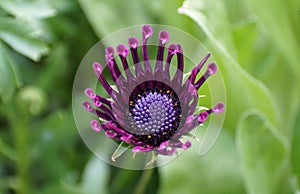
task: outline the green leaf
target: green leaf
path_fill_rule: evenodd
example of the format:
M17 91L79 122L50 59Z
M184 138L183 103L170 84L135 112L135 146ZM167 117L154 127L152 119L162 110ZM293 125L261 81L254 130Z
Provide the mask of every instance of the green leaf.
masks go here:
M48 47L43 43L39 41L35 40L26 39L15 34L7 32L0 32L0 38L13 48L15 50L21 54L35 61L39 61L41 57L42 56L48 53Z
M0 42L0 90L0 97L2 97L4 101L10 98L13 92L16 87L20 86L20 80L18 72L14 62L12 59L8 49Z
M94 157L91 157L91 158L88 162L83 173L82 181L80 185L80 187L85 193L94 194L103 193L103 194L107 193L107 186L109 175L108 169L109 171L109 169L107 164L106 164L98 158Z
M257 17L257 21L262 25L266 32L272 39L276 44L278 48L282 50L286 57L289 62L290 67L292 68L293 72L297 77L299 84L300 68L299 64L300 58L299 54L300 52L300 41L299 12L300 6L299 1L295 0L289 0L285 1L277 0L248 0L246 1L253 11Z
M286 193L287 185L289 148L286 139L279 133L276 130L272 124L268 122L261 112L256 111L252 111L244 114L239 121L237 136L238 147L241 155L244 172L244 178L248 193L251 194L263 194Z
M226 115L230 115L230 119L226 116L224 126L229 130L234 130L237 122L241 114L249 108L257 108L264 112L267 117L275 126L279 126L278 119L278 111L274 104L274 100L270 94L268 89L258 80L257 80L245 71L232 56L232 50L227 51L227 45L222 44L228 40L225 35L219 33L216 29L221 29L222 26L226 29L228 24L227 19L223 22L219 21L215 24L215 18L222 20L223 18L215 15L207 14L207 12L203 12L203 7L205 3L211 4L211 1L206 1L186 0L183 5L179 10L180 13L185 14L192 18L201 28L207 37L207 43L224 77L225 87L226 85L227 102L225 102L226 110ZM211 27L215 25L221 25L217 28ZM219 4L220 2L216 0L215 4ZM218 11L213 13L218 14Z
M294 131L292 139L291 156L291 160L292 170L295 175L296 175L297 179L298 186L300 186L300 151L299 152L300 144L300 111L298 114L298 117L294 127Z
M16 35L26 39L30 39L42 42L47 42L53 38L53 33L49 27L48 23L46 21L40 20L29 20L31 21L20 19L22 18L16 18L4 16L0 16L0 31L8 32Z
M115 1L79 0L79 3L91 25L100 39L105 36L122 28L126 28L131 26L144 24L147 23L158 23L170 25L182 28L187 29L191 32L195 31L194 25L189 18L182 17L178 15L176 11L182 0L178 1L168 0L162 1L158 0L148 1L131 0L115 2ZM130 37L130 33L128 36Z
M180 194L184 193L195 194L222 194L226 193L237 194L246 193L243 185L242 178L240 161L237 150L235 146L234 139L227 131L223 131L213 148L203 157L199 157L198 152L198 146L196 141L192 142L192 147L180 155L178 159L176 159L169 164L160 168L161 178L161 186L159 194Z
M99 38L107 35L115 31L126 27L146 23L151 23L154 21L147 15L147 6L144 6L146 3L142 1L132 0L123 1L119 1L116 4L115 1L109 1L87 0L79 0L79 4L80 4L84 12L90 23L94 29Z
M223 1L215 1L217 0L206 1L186 0L183 5L178 11L181 13L192 13L192 15L186 14L191 17L194 21L196 16L197 18L196 24L197 22L209 38L211 38L207 31L209 31L213 34L224 47L230 50L234 55L235 51L235 48L233 44L232 38L230 33L231 29L229 17L227 11L226 13L225 5ZM197 12L195 14L191 12Z
M14 150L1 139L0 140L0 154L5 156L10 159L14 161L16 160L16 154Z
M287 62L286 58L281 53L273 52L271 57L273 58L268 62L273 64L273 67L269 69L269 71L262 76L261 75L262 79L266 84L272 93L273 98L276 100L276 105L280 111L279 113L280 115L278 122L280 124L279 129L281 133L291 140L295 124L295 123L299 109L300 103L299 99L300 97L300 90L298 82L296 81L297 79L293 73L293 70L285 65Z
M288 163L289 144L288 139L290 135L289 131L293 125L294 116L299 106L299 91L297 88L297 82L294 81L295 77L290 75L289 69L282 65L283 61L278 62L282 53L280 53L268 56L268 52L264 54L265 59L271 58L270 63L276 64L271 66L262 66L265 64L254 64L257 66L261 65L262 69L267 68L272 71L264 71L260 76L264 75L264 80L271 89L272 95L266 86L246 72L241 67L232 55L235 55L235 50L231 50L229 46L224 43L224 37L211 26L218 25L225 27L228 25L227 20L215 22L215 17L219 20L224 20L219 16L217 11L214 18L201 9L202 4L213 2L189 0L186 0L179 12L187 15L193 19L201 28L207 37L206 41L214 56L224 77L227 95L226 112L227 115L224 127L232 130L236 129L236 125L239 121L240 125L238 129L239 133L238 139L241 147L240 152L242 156L245 174L244 179L249 193L285 193L290 189L287 182L289 178ZM246 45L239 43L238 49L244 49L244 51L239 50L237 54L245 60L251 57L246 55L242 56L241 52L252 52L254 57L259 53L253 49L247 49ZM240 118L243 113L250 109L255 109L259 111L259 115ZM255 33L259 32L253 26L247 26ZM241 33L243 40L247 38L247 34ZM250 33L250 40L256 38ZM253 68L250 61L247 67ZM289 87L286 87L286 83L291 83ZM273 48L269 44L267 49ZM247 128L243 130L239 128ZM265 152L270 151L270 153Z
M37 82L40 87L50 90L54 91L57 86L56 84L66 77L63 76L66 74L68 65L67 54L68 54L67 49L65 45L60 43L60 44L54 46L52 52L51 52L46 60L46 64L43 69L38 76Z
M37 62L43 55L47 54L49 50L46 41L51 36L51 32L47 31L44 23L37 20L27 21L21 19L17 19L9 17L0 17L0 40L4 41L8 45L21 54Z
M145 170L130 170L118 168L111 166L111 172L110 174L111 180L109 184L110 192L108 193L114 194L127 193L142 194L149 194L156 193L159 187L159 177L158 170L157 168ZM142 189L143 191L140 190Z
M42 19L51 17L55 15L56 14L56 10L49 4L49 1L29 1L31 2L25 1L5 0L1 0L0 5L4 10L18 18L27 19Z

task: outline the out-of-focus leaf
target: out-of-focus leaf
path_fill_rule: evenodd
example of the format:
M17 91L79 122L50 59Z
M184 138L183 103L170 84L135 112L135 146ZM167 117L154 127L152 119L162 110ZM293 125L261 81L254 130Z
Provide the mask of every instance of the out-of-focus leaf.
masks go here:
M274 105L274 100L265 86L259 81L254 78L240 67L240 65L234 59L231 54L231 50L227 51L226 46L222 44L223 37L212 27L216 16L213 17L202 12L203 5L206 1L186 0L183 5L179 10L179 12L187 15L193 19L201 28L207 37L207 43L213 54L224 77L226 88L227 99L226 106L226 110L225 129L234 130L236 126L235 126L241 114L246 110L250 108L256 108L262 110L270 121L276 126L278 126L278 111ZM226 20L223 26L227 25ZM222 22L215 25L222 25ZM218 21L223 18L218 17ZM221 3L217 1L216 4ZM221 29L219 26L217 29Z
M248 112L243 115L239 121L237 137L239 150L243 161L244 177L245 183L249 194L263 194L286 193L287 186L288 166L288 145L285 139L267 120L260 112Z
M109 176L108 168L109 166L99 159L94 156L89 161L86 166L82 176L82 180L80 186L82 190L86 193L93 194L104 193L102 194L108 193L107 191L107 187Z
M236 128L236 124L240 120L240 125L245 130L240 130L239 140L241 148L240 151L243 159L243 163L245 171L245 181L249 193L272 193L281 192L285 193L287 188L288 173L288 158L289 148L287 140L289 136L287 128L292 127L293 118L298 106L297 97L298 93L293 84L291 89L293 90L291 96L285 97L285 95L290 94L289 89L285 86L286 82L282 80L274 81L271 78L277 77L282 79L282 73L279 77L273 65L272 74L266 74L271 79L265 79L275 94L275 98L273 98L266 86L246 72L241 67L232 56L231 51L228 46L222 43L222 36L210 26L216 25L213 17L208 16L201 10L202 2L191 0L186 0L182 7L179 11L189 16L196 21L207 36L207 42L224 76L224 80L226 84L227 99L225 127L232 130ZM258 109L261 114L239 120L241 115L249 109ZM285 110L290 113L281 117L278 115L283 114L278 110ZM284 80L293 82L293 76L284 79ZM279 106L274 104L276 98ZM263 146L266 142L266 148ZM264 153L269 151L270 148L270 153ZM206 24L209 20L209 25ZM277 83L281 81L281 84ZM290 103L284 103L285 101Z
M300 101L298 100L300 96L299 85L297 78L292 68L289 68L289 60L287 60L281 48L278 48L272 38L269 37L269 34L264 32L260 25L261 20L253 20L254 16L250 11L247 5L238 0L225 1L228 13L230 13L232 22L232 34L237 50L237 54L236 59L240 64L244 68L252 75L256 78L260 79L267 86L276 102L280 116L278 122L280 124L279 128L283 134L290 138L293 126L298 109ZM289 83L289 87L285 87L287 83Z
M108 35L108 34L125 27L147 23L152 23L153 21L147 14L147 7L144 6L145 2L136 0L119 1L116 4L115 1L82 0L81 0L78 0L82 8L90 23L93 27L98 37L102 37Z
M300 112L299 112L297 120L294 127L294 132L292 138L291 158L292 169L293 173L297 176L298 186L300 186L300 151L299 152L300 144Z
M31 191L32 194L42 194L40 193L47 194L61 193L64 194L89 194L80 190L80 189L73 185L68 185L65 183L61 183L60 182L53 184L54 183L50 183L46 186L41 189L38 189L34 191Z
M21 54L37 62L43 55L47 54L49 50L45 41L50 38L51 34L46 28L43 22L36 20L29 21L7 17L2 16L0 19L0 40L4 41L8 45Z
M5 0L1 0L0 5L0 7L9 13L17 17L17 18L28 19L42 19L54 16L56 14L56 10L49 4L49 1L25 1Z
M37 23L35 22L30 22L14 18L10 17L8 17L0 16L0 31L9 32L15 34L16 34L21 37L24 37L32 39L39 39L44 38L44 37L46 34L45 29L43 29L41 25L37 25Z
M215 145L205 156L201 157L198 156L198 143L194 141L191 148L178 157L180 158L167 165L160 168L161 176L162 179L159 194L180 194L184 193L195 194L207 194L211 193L216 194L225 194L223 193L238 194L245 193L245 189L243 186L240 162L233 137L225 131L223 131Z
M281 0L247 0L246 2L249 4L253 11L256 15L259 23L264 27L266 31L277 45L278 48L282 50L286 57L289 62L289 64L297 78L299 83L300 68L299 64L300 58L300 36L299 13L300 5L299 1L295 0L288 0L283 3Z
M228 14L225 8L225 3L222 1L215 1L213 0L209 1L207 0L205 1L187 0L179 10L179 12L183 11L188 10L192 12L197 12L197 16L191 17L192 15L186 14L195 20L195 18L193 17L197 17L197 23L201 22L201 27L209 38L211 38L207 32L210 31L218 40L223 46L231 51L231 55L235 55L235 47L234 47L231 35L230 22ZM203 28L203 27L207 28L207 31Z
M15 50L21 54L26 56L31 59L35 61L39 61L41 57L42 56L48 53L48 48L45 44L41 42L36 40L24 39L24 37L16 36L18 35L7 32L2 32L4 31L0 32L0 38L13 48Z
M111 181L109 184L110 192L111 194L132 193L138 193L140 192L138 187L141 186L138 184L144 184L140 182L139 181L144 178L142 177L146 174L143 173L150 173L150 179L145 186L143 193L144 194L151 194L156 193L158 188L159 188L159 177L158 170L157 168L144 171L142 170L130 170L118 168L112 166L111 169Z
M256 24L254 22L250 22L246 23L245 21L245 23L235 26L232 31L233 39L236 49L237 55L236 60L248 71L246 72L253 73L252 75L258 71L257 69L260 68L264 68L265 66L260 64L255 61L262 58L261 55L266 53L262 53L261 49L258 49L255 44L258 33ZM261 51L259 52L254 52L256 51Z
M32 158L34 169L33 168L32 180L38 181L43 184L43 189L49 189L50 185L59 183L59 185L63 184L67 189L69 185L76 185L80 178L79 173L83 168L89 154L83 145L77 142L81 139L78 135L70 109L68 110L58 110L54 112L47 117L32 126L31 139L32 142L31 147L30 154ZM78 158L80 153L80 161Z
M279 129L282 133L284 135L289 139L293 138L292 137L295 121L299 110L300 102L299 100L300 96L300 88L292 69L287 67L287 65L285 65L287 62L285 58L281 53L276 52L272 54L273 59L269 62L275 64L269 71L262 76L261 75L262 79L266 84L272 93L273 97L276 101L276 105L280 111L280 118L278 121L280 125Z
M122 28L125 28L136 25L157 23L164 25L169 25L183 29L193 34L202 35L197 28L195 24L190 18L181 16L177 14L177 9L183 1L181 0L175 0L177 1L169 0L162 1L160 0L145 1L133 0L121 1L117 3L113 1L82 0L78 0L85 14L94 30L100 39L105 36ZM130 34L126 35L123 35L130 37Z
M13 61L10 56L9 51L0 41L0 97L4 98L3 99L3 100L7 100L12 94L15 88L19 86L20 84L20 79L15 65Z
M56 47L55 46L47 59L47 62L43 70L38 76L37 82L40 87L45 88L52 90L57 87L57 85L52 83L54 83L62 79L65 72L66 72L68 64L67 55L67 50L64 44L58 44Z
M3 155L10 159L14 161L15 159L16 161L16 154L14 150L10 147L1 139L0 140L0 155Z

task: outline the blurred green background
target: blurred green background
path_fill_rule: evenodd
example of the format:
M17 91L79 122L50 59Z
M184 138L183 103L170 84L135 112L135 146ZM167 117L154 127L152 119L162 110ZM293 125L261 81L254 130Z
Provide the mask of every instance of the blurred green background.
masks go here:
M197 194L236 194L247 193L254 194L299 193L300 173L300 54L300 0L154 0L150 1L142 0L107 1L93 0L0 0L0 193L36 194L60 193L73 194L138 193L144 172L119 169L108 165L97 159L84 144L79 135L73 120L71 102L72 84L77 68L85 54L98 40L113 32L122 28L145 23L170 25L186 31L200 40L212 53L224 77L227 98L225 123L218 141L208 154L202 157L197 156L197 144L179 158L166 166L154 169L143 193L172 194L182 193Z

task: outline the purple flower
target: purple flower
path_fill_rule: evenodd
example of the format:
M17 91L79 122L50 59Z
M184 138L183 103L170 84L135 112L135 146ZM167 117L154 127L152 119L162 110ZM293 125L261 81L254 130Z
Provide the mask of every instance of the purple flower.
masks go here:
M208 53L199 64L193 68L186 81L183 80L184 58L183 51L179 44L169 44L166 59L164 62L164 52L166 44L169 39L169 35L167 31L160 31L158 35L159 40L156 59L154 62L149 60L147 41L152 35L152 28L148 25L142 26L142 40L141 51L143 60L141 60L138 51L140 47L138 39L133 37L128 39L128 44L133 62L134 68L130 69L127 59L129 53L129 49L123 44L117 46L116 50L125 72L121 72L116 62L114 49L111 47L106 47L106 63L115 86L114 88L109 84L104 76L102 65L96 62L93 65L94 71L103 87L111 97L110 99L105 98L94 93L92 89L88 88L85 91L86 96L93 101L93 105L88 101L83 101L83 106L86 110L95 114L101 120L92 120L90 123L92 129L97 132L104 131L107 137L111 138L119 142L125 143L131 146L134 153L152 151L157 154L168 155L175 153L178 148L187 149L192 145L190 141L182 142L181 137L190 133L193 129L206 120L211 113L221 113L225 106L220 102L214 107L197 114L194 113L199 100L198 91L199 89L207 79L217 71L217 67L215 63L208 64L207 69L203 75L198 78L196 77L210 56ZM175 54L177 57L177 70L171 75L170 67L171 61Z

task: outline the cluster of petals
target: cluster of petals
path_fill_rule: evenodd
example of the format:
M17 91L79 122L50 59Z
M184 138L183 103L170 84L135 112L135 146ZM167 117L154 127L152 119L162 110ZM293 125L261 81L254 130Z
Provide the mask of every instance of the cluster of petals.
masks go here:
M89 112L95 114L98 118L91 121L90 125L93 130L97 132L104 131L105 135L119 143L123 142L131 146L134 153L147 152L153 152L157 154L168 155L174 154L178 148L186 149L192 145L190 141L182 142L182 136L187 135L200 124L204 122L210 114L223 112L224 108L223 103L219 102L213 107L199 113L194 113L199 100L198 90L210 76L216 73L217 67L215 63L209 63L205 72L200 77L198 74L210 56L210 54L206 55L199 64L194 67L185 81L183 77L184 65L184 57L182 47L178 44L170 44L167 48L166 45L169 39L169 33L163 30L159 32L158 37L157 53L154 65L149 58L147 41L152 35L153 31L150 25L143 25L142 30L142 41L140 46L138 39L134 37L128 39L128 47L122 43L115 48L107 46L105 55L106 59L106 64L115 87L109 84L103 73L103 66L96 61L93 65L94 71L99 81L110 97L106 98L95 93L92 89L88 88L85 91L86 96L90 99L83 102L83 107ZM170 64L175 55L177 58L177 67L173 76L170 72ZM115 50L122 63L118 65L115 58ZM134 64L130 67L128 60L129 53L131 53L131 57ZM166 59L164 61L164 55L166 49L167 51ZM141 47L141 57L139 54L139 48ZM122 65L123 71L120 70L119 65Z

